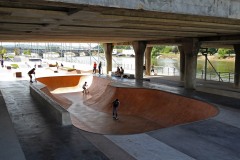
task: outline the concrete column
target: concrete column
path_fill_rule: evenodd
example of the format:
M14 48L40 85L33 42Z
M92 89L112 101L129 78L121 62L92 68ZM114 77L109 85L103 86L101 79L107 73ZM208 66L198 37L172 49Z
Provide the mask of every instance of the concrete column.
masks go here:
M144 54L146 47L146 42L140 41L136 41L138 42L133 42L132 45L135 52L135 76L136 80L140 80L143 79L143 62Z
M145 63L146 67L146 75L150 76L148 75L150 75L151 65L151 52L153 47L146 47L145 54L145 59L146 65Z
M185 77L185 56L184 51L182 46L178 46L178 49L180 53L180 80L183 81L184 81Z
M195 89L196 82L196 78L197 62L197 56L200 46L200 42L195 38L186 38L188 39L184 39L183 44L183 50L185 54L185 72L184 87L187 89Z
M240 44L235 44L237 45L233 45L235 53L235 70L234 79L234 83L235 87L239 88L240 86L240 82L239 84L240 78Z
M106 63L107 67L106 65L106 72L108 75L109 71L112 71L112 55L113 47L114 47L112 43L105 43L103 44L106 60L107 62Z

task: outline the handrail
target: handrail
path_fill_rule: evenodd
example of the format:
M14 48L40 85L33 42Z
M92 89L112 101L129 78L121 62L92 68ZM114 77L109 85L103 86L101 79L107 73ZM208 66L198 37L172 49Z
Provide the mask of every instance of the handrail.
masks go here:
M218 75L218 73L212 64L206 56L206 58L207 60L214 70L219 77L219 81L220 79L223 83L223 81L221 77L219 73Z

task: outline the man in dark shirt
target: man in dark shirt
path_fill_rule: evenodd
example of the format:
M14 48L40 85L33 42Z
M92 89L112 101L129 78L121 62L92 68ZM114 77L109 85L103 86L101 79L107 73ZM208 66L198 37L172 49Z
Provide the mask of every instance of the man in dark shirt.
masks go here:
M28 74L30 78L30 82L33 83L32 78L32 74L35 74L35 68L31 69L28 73Z

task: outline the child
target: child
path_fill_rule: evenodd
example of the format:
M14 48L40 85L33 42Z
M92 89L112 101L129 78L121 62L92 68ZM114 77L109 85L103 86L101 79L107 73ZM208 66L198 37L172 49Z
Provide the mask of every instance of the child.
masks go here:
M83 92L84 93L88 93L86 92L87 90L87 85L88 87L87 82L85 82L82 87L83 89L82 93Z

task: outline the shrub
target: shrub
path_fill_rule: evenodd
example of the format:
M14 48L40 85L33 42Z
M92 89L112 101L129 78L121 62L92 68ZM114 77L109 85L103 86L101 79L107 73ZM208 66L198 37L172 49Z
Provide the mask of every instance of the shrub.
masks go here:
M18 64L11 64L11 67L15 69L19 68Z

